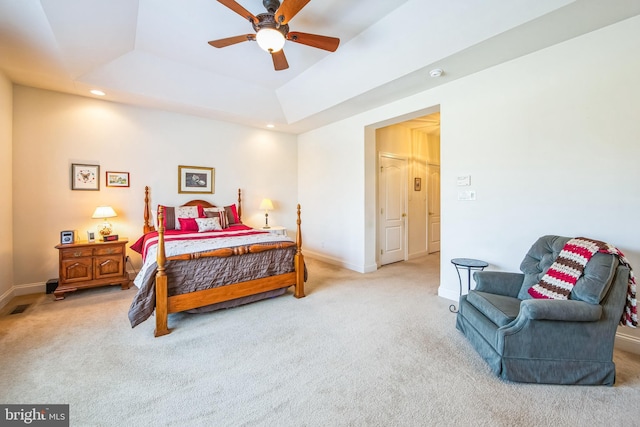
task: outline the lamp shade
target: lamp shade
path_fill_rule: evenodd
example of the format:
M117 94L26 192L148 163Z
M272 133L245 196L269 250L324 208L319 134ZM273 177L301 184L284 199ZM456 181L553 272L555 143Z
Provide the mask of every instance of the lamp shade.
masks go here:
M256 40L259 46L264 50L268 52L274 53L280 51L283 47L285 43L285 38L283 34L279 31L275 29L271 28L263 28L258 31L256 35Z
M271 200L267 198L266 198L264 199L263 199L260 205L259 209L262 210L268 211L269 210L274 210L273 204Z
M97 219L103 219L110 218L118 216L117 215L113 208L110 206L98 206L95 210L92 216L92 218Z

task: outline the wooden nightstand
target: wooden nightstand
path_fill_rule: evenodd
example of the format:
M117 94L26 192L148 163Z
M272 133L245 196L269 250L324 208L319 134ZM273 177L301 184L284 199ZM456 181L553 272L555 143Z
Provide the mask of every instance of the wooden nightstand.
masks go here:
M55 300L64 299L65 293L87 288L109 285L120 285L123 290L129 288L130 281L126 269L126 246L128 239L122 238L116 241L106 242L88 242L84 241L70 244L62 244L55 246L59 253L59 284L54 292Z
M268 228L262 227L263 232L264 231L268 231L273 234L286 235L286 228L282 226L271 226Z

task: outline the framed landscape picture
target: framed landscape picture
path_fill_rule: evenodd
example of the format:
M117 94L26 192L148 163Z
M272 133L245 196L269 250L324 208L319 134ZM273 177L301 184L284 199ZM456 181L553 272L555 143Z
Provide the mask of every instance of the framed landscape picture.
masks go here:
M178 166L178 182L179 186L178 193L214 193L214 168L191 166Z
M106 171L106 187L130 187L129 173L127 172L114 172Z
M92 190L96 191L99 190L100 178L100 165L72 164L71 167L71 184L72 190Z

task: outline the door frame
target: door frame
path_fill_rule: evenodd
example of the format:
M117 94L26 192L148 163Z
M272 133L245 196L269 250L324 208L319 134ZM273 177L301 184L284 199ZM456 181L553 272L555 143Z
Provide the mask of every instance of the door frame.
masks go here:
M364 124L364 195L364 219L363 240L364 248L361 273L375 272L379 267L377 263L379 251L377 236L378 232L378 179L378 146L376 134L377 129L396 124L415 118L439 112L441 113L441 129L444 122L440 104L435 104L425 108L381 119L376 122ZM441 135L441 147L444 139ZM443 160L441 156L441 168Z
M403 260L408 261L408 231L409 227L408 204L408 169L409 159L405 156L379 150L376 159L376 240L376 260L377 268L381 268L381 256L380 252L382 247L381 243L382 237L381 229L382 223L380 220L380 208L381 210L380 192L379 171L381 167L381 158L386 157L404 161L403 173L403 179L404 185L402 189L402 195L405 214L403 237Z
M429 254L440 252L440 240L438 240L438 247L437 251L432 251L433 247L431 241L432 237L432 232L430 220L432 219L430 212L431 212L432 207L429 202L430 202L431 194L429 193L427 197L427 205L426 209L427 215L426 221L427 221L426 251ZM432 168L438 167L439 184L438 189L438 203L441 204L441 195L440 164L427 163L426 171L427 179L427 191L431 192L432 188L432 178L431 174ZM441 224L441 205L440 207L440 211L438 215L439 218L438 223ZM439 225L438 228L439 229L438 233L440 234L441 225Z

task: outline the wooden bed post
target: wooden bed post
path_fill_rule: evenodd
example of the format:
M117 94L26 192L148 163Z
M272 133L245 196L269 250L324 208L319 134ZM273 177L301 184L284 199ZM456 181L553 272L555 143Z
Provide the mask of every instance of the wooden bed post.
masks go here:
M241 190L239 187L238 192L238 202L237 211L240 222L242 222L242 211L241 194Z
M294 263L296 275L296 282L294 294L295 298L301 298L305 297L304 288L304 271L305 267L304 262L304 258L301 251L302 243L301 225L300 212L301 208L299 203L297 206L297 220L296 243L296 253L294 259Z
M150 212L149 199L149 187L145 185L145 197L144 202L145 200L144 215L144 220L143 233L145 234L152 231L155 231L155 229L151 224L150 226L150 221L149 221L151 216Z
M168 326L168 292L167 277L165 271L166 257L164 243L164 234L165 230L164 223L164 209L161 205L158 210L158 235L157 270L155 282L156 304L156 328L154 333L155 337L161 336L170 333Z

